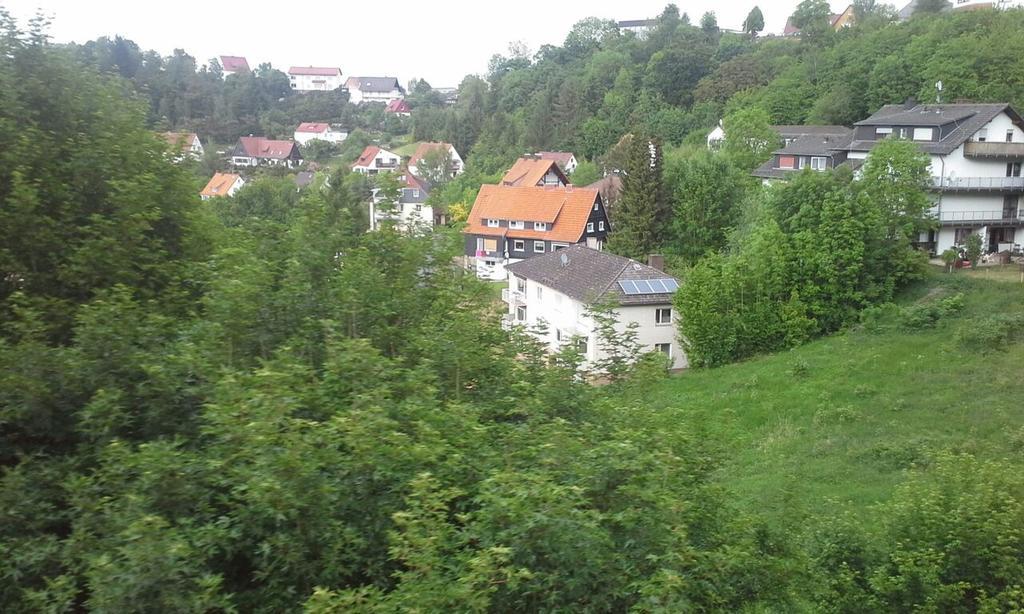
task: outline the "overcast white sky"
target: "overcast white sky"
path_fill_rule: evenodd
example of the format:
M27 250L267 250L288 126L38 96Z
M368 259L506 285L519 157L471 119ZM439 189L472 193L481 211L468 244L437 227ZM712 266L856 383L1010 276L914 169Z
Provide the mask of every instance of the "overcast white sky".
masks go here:
M26 20L39 9L53 18L52 35L57 42L81 41L118 34L134 40L141 47L169 55L174 48L183 48L201 64L218 55L245 55L253 67L264 61L286 71L290 65L338 66L345 75L398 77L404 85L412 77L424 77L434 86L456 86L465 74L483 72L492 54L505 52L510 41L523 40L533 51L543 44L560 44L574 23L588 15L619 20L657 17L667 0L515 0L508 2L413 0L373 0L274 2L230 2L211 0L183 0L155 2L148 0L0 0L16 17ZM778 32L800 0L708 0L692 1L682 0L675 3L696 22L705 11L715 11L720 27L738 29L752 7L759 4L766 19L766 32ZM832 0L833 10L845 7L849 2Z

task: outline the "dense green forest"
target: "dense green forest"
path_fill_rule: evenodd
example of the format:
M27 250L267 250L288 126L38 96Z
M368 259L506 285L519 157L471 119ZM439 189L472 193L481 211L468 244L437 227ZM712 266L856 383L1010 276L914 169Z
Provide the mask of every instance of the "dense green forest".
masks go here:
M491 288L450 265L463 246L456 228L410 237L388 228L366 233L365 184L342 170L302 192L277 177L258 178L235 197L199 202L191 169L174 163L152 129L165 126L249 131L281 113L330 100L284 95L273 68L224 80L178 53L179 65L116 40L78 46L53 45L38 21L24 29L0 11L0 199L0 611L35 612L831 611L1003 612L1024 609L1024 492L1019 369L1024 298L1017 286L926 271L908 243L927 207L920 155L895 140L864 170L868 183L838 174L807 175L768 193L746 180L746 166L765 153L732 140L719 155L677 147L725 114L737 134L757 134L771 121L840 120L826 103L841 84L866 113L881 89L856 85L890 57L916 76L911 93L924 94L943 61L964 75L947 79L953 96L1018 98L1011 69L995 81L982 73L1022 43L1020 12L921 17L901 25L867 17L851 31L782 41L719 33L710 18L693 27L670 7L646 42L611 32L600 21L581 22L562 46L494 61L488 79L467 78L455 107L424 112L412 122L422 138L446 138L470 151L470 171L438 191L456 204L522 148L571 147L631 173L616 219L626 230L615 249L637 254L664 247L687 277L679 306L706 316L692 323L697 363L713 365L789 347L840 329L843 334L769 358L669 379L659 359L626 351L602 367L609 385L591 386L571 345L552 357L526 334L501 330ZM876 495L841 501L841 477L792 467L868 460L861 481L880 473ZM871 434L870 456L831 456L840 445L858 448L856 424ZM765 62L765 81L746 85L739 61ZM884 445L902 411L921 429ZM736 423L766 415L774 422L762 440ZM983 433L944 430L948 413L968 426L988 417ZM810 248L829 236L841 248L827 254ZM916 399L916 385L952 392ZM819 486L800 491L791 475ZM629 351L630 337L605 339Z

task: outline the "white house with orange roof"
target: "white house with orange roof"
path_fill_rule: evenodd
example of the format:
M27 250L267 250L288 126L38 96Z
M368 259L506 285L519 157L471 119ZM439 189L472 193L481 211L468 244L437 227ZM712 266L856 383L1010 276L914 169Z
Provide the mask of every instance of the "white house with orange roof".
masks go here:
M451 160L450 169L450 176L453 178L460 174L464 171L464 162L460 155L453 145L443 142L424 142L419 144L413 155L408 162L408 168L410 172L418 177L424 177L419 166L423 159L432 151L446 151Z
M293 135L296 142L303 146L314 140L319 140L337 144L342 142L348 137L348 131L334 129L330 124L321 122L304 122L299 124Z
M240 175L232 173L215 173L208 183L200 193L201 199L205 201L217 197L229 197L234 195L245 185L245 181Z
M392 152L383 149L378 146L371 145L366 147L355 162L351 165L351 169L355 172L372 175L382 172L393 172L399 170L401 163L401 156Z

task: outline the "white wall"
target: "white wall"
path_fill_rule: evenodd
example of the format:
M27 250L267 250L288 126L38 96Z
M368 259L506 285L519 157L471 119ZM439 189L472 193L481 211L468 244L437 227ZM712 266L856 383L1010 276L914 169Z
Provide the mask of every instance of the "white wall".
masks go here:
M331 76L311 75L295 75L289 74L290 81L292 88L296 91L332 91L342 86L343 80L340 74Z
M305 145L314 140L321 140L333 143L342 143L348 136L347 132L338 131L330 128L326 131L321 133L307 132L302 132L296 131L293 136L295 141L301 145Z
M605 357L606 353L600 350L593 320L586 315L586 305L533 280L526 280L526 292L522 296L526 306L526 321L516 321L516 300L509 301L509 313L513 322L529 329L534 327L543 319L548 329L546 336L540 339L553 351L569 341L575 333L587 339L586 367ZM617 325L618 332L624 332L630 323L637 322L638 341L644 350L653 352L655 344L672 343L672 369L687 368L688 362L678 338L677 316L674 311L672 324L656 325L656 309L672 307L667 305L624 306L617 309L619 321ZM508 273L509 295L517 292L517 282L514 274ZM558 331L562 331L562 341L558 341Z

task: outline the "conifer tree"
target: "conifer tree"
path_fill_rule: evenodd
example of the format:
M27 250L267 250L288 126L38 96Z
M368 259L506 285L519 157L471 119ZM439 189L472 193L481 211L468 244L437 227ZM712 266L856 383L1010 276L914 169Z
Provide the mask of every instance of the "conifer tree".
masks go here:
M612 224L613 232L609 239L609 249L624 256L641 258L654 251L658 250L665 238L669 224L670 212L663 194L662 181L662 153L659 139L636 135L630 143L623 182L623 189Z

